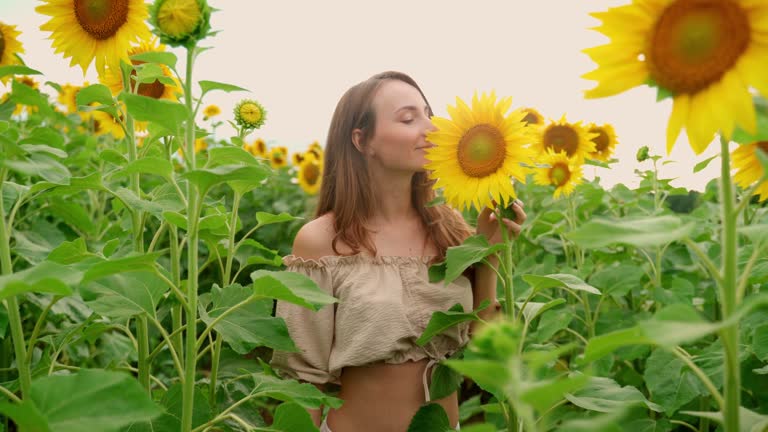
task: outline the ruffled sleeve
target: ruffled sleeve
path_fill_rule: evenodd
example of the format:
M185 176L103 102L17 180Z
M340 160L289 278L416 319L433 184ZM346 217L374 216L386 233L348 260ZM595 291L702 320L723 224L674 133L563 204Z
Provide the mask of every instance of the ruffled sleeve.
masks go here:
M334 340L335 320L335 304L326 305L316 312L311 310L288 302L277 301L276 316L284 319L286 323L291 337L300 351L294 352L274 351L271 362L272 366L280 375L316 384L333 383L338 384L339 377L329 372L329 360ZM332 269L320 260L306 260L289 254L283 259L288 271L299 273L309 277L323 290L328 294L335 297Z

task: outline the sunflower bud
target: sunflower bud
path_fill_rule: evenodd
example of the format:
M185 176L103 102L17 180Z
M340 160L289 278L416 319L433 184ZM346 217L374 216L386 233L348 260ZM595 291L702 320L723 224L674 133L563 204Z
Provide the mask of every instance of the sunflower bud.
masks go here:
M638 162L642 162L646 160L650 157L649 154L649 148L646 146L642 146L637 152L636 157Z
M162 43L172 46L180 46L191 48L200 40L204 39L210 30L210 19L211 9L206 0L156 0L152 6L150 19L154 28L154 32L160 39Z
M235 106L234 110L235 120L239 126L245 129L257 129L263 125L266 116L266 112L262 105L257 102L257 101L249 99L243 99Z

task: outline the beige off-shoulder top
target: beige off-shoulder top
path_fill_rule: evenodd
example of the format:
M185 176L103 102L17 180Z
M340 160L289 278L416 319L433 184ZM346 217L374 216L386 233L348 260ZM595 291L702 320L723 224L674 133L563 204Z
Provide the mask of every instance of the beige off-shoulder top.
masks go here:
M291 255L285 257L283 261L288 270L306 275L325 291L338 299L339 303L326 306L316 312L290 303L278 301L276 315L285 319L290 335L301 352L294 353L275 351L271 363L273 367L280 375L317 384L330 383L338 384L342 369L348 366L359 366L377 362L397 364L412 360L430 359L432 364L458 351L469 339L469 323L462 323L436 336L424 346L414 344L425 329L434 311L447 310L457 303L461 303L465 311L472 311L473 297L471 283L465 275L446 285L443 281L430 284L428 276L428 266L432 257L377 256L358 254L349 256L327 256L316 259L305 259Z

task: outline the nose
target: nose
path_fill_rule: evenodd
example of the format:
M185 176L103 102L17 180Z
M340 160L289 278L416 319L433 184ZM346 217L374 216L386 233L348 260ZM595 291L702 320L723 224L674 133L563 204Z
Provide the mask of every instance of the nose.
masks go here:
M425 136L429 132L437 130L437 128L431 121L428 117L425 120L424 128L424 132L423 132Z

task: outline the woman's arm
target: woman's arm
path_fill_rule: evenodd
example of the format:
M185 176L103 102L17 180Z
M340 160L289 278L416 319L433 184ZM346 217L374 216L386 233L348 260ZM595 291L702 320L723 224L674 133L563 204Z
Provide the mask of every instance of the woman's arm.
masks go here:
M493 319L498 314L498 303L496 299L497 279L497 275L493 268L484 263L477 265L474 276L474 280L472 284L473 292L473 308L477 309L483 301L489 300L492 305L478 313L479 317L485 321ZM498 259L494 254L486 258L494 268L498 268ZM470 332L474 333L478 321L473 321L470 325Z

